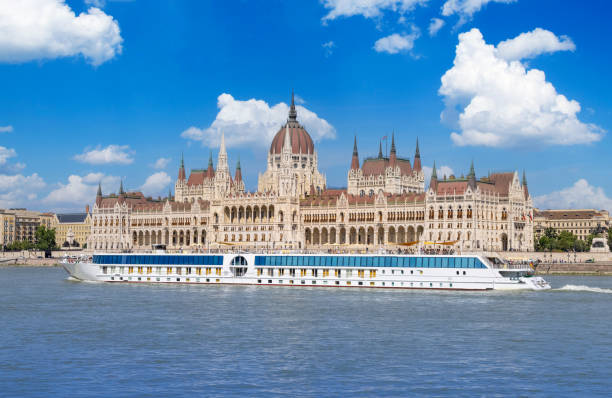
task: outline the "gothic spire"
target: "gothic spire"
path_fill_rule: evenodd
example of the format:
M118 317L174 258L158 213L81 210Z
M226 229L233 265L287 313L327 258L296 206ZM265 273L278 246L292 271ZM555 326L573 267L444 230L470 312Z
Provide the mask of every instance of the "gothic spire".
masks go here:
M95 196L100 197L102 196L101 182L99 182L97 193L98 194Z
M209 159L208 163L207 174L206 172L207 178L213 178L214 176L214 169L213 164L212 151L210 151Z
M383 158L382 145L382 141L383 140L379 141L379 151L378 158L381 159Z
M358 153L356 136L355 135L354 142L353 154L352 156L351 169L357 170L358 168L359 170L359 160Z
M123 179L121 179L121 183L119 185L119 195L122 195L126 193L123 190Z
M434 160L433 166L431 178L433 179L433 178L437 179L437 177L436 164Z
M391 166L395 166L396 160L397 159L396 155L396 151L394 139L394 131L392 134L392 140L390 152L390 160Z
M297 119L297 112L295 106L294 96L294 92L292 89L292 93L291 102L289 114L288 121L296 121Z
M236 168L234 181L237 182L241 181L242 179L241 168L240 161L240 160L239 157L237 163Z
M416 148L415 152L413 169L416 171L420 171L422 167L421 164L420 154L418 138L417 136L416 144Z
M436 164L434 160L430 182L429 187L435 191L437 191L437 187L438 183L437 175Z
M522 183L522 184L525 188L527 185L526 173L525 170L523 170Z
M185 180L186 178L186 176L184 164L184 156L182 152L181 157L181 161L179 169L178 178L179 181Z
M474 190L476 190L476 177L475 172L473 159L471 162L470 171L468 175L468 185Z
M172 199L172 191L171 187L169 187L168 196L168 201L171 201Z
M469 177L475 178L475 174L474 163L472 159L470 169L468 176Z

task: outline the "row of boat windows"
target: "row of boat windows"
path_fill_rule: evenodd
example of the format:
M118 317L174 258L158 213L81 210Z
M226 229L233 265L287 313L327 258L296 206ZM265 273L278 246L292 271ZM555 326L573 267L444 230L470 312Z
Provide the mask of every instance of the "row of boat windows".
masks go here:
M159 264L164 265L168 264L175 265L223 265L223 256L218 256L202 255L198 256L184 255L179 256L167 255L93 255L93 264L134 264L136 265L141 264L146 265L150 264L157 265Z
M478 258L472 257L444 257L440 256L430 257L407 257L373 256L354 257L348 256L255 256L255 266L328 266L332 267L336 266L373 267L402 267L425 268L487 268Z
M145 267L141 266L137 267L131 266L126 267L102 266L100 268L103 274L148 274L162 274L169 275L173 274L180 275L211 275L213 274L221 276L222 272L222 268L220 267L213 268L209 267L205 268L199 267L150 267L152 266Z

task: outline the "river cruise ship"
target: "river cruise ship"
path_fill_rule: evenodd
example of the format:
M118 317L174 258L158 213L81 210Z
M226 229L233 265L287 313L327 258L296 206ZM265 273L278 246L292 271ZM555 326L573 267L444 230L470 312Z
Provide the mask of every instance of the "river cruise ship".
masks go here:
M102 253L84 257L67 257L62 260L62 265L71 276L79 280L115 283L163 283L289 286L366 288L434 289L455 290L539 290L550 289L550 285L542 278L534 276L532 266L509 264L496 257L489 257L478 255L408 255L382 254L303 254L291 253L275 254L261 253L189 254L169 254L157 249L154 253Z

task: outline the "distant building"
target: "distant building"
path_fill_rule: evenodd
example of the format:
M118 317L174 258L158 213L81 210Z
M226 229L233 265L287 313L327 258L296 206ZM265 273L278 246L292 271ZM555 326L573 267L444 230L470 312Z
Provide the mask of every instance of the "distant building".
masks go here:
M536 239L539 239L544 233L547 228L552 228L558 233L562 231L566 231L570 232L582 240L585 240L590 234L599 229L610 229L611 223L609 212L605 210L585 209L540 210L535 208L534 213L534 231Z
M75 247L82 247L87 241L91 232L91 216L89 212L77 213L55 214L51 227L55 229L56 243L59 247L65 247L65 244Z
M51 213L44 213L35 211L31 211L24 208L15 208L11 209L0 210L0 222L2 223L0 236L0 240L4 246L16 241L27 241L35 243L35 236L36 230L41 224L50 229L54 215Z

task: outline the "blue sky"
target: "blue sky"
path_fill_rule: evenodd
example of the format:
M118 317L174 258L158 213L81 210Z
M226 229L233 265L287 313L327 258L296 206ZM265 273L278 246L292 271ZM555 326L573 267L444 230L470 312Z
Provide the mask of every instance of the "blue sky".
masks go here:
M239 156L247 189L255 190L259 171L263 173L269 140L285 118L292 88L299 99L298 117L317 141L320 168L327 176L328 186L345 186L353 139L357 135L361 157L377 153L378 140L394 131L399 154L412 158L418 135L424 166L434 162L448 173L466 174L473 159L479 176L499 170L526 170L531 194L539 207L612 207L611 146L608 130L612 127L612 81L609 77L612 28L606 20L612 8L608 1L410 0L235 0L213 1L25 0L19 5L4 1L0 7L0 122L0 207L24 207L57 211L79 210L93 201L98 180L106 193L117 190L120 178L129 189L165 196L175 180L182 152L187 168L205 168L211 149L215 157L220 133L225 132L232 169ZM444 23L436 33L428 31L434 18Z

